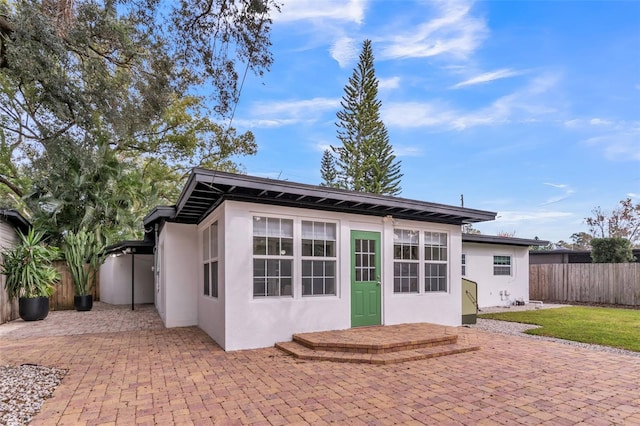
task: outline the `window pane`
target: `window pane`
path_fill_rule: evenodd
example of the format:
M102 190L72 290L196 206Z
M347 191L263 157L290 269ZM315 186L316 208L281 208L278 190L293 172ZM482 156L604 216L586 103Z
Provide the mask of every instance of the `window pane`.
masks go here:
M302 242L302 256L312 256L313 252L313 244L312 240L307 239L303 239Z
M269 237L267 240L267 255L274 256L279 256L280 254L280 240L277 238Z
M292 286L291 282L292 282L291 278L282 278L281 281L281 295L284 296L291 296L292 294Z
M216 261L211 263L211 296L216 297L218 297L218 262Z
M262 277L266 276L266 268L265 263L266 261L262 259L254 259L254 277Z
M312 295L312 278L302 278L302 288L303 294L304 296L308 295Z
M279 296L280 294L280 280L277 278L268 278L267 281L267 296Z
M336 224L332 223L326 223L325 226L325 238L328 240L335 241L336 239Z
M313 255L317 257L324 257L325 255L324 241L322 240L318 240L314 241Z
M279 254L283 256L292 256L293 254L293 239L283 238L281 242L280 252Z
M284 237L293 238L293 220L289 220L283 219L281 221L281 236Z
M217 258L218 256L218 222L214 222L211 226L210 228L211 252L211 258Z
M326 277L335 277L335 261L327 261L325 262L324 263L325 270L324 272Z
M254 237L253 240L253 254L256 255L266 255L267 253L267 245L266 238L264 237Z
M327 241L326 244L326 256L329 257L336 257L336 242L334 241Z
M209 230L207 227L202 233L202 239L203 257L203 261L206 261L210 259L209 254L210 256L209 249Z
M267 218L267 236L272 237L278 237L282 235L281 232L280 228L281 224L280 219L274 218Z
M253 227L253 235L256 236L266 236L266 230L267 218L263 217L256 216L255 218L254 216Z
M302 238L305 239L313 239L313 222L306 221L302 221Z
M323 278L313 278L313 294L317 294L320 295L324 293L323 282Z
M280 264L280 276L283 277L291 277L292 275L292 261L290 260L282 260L277 262L281 263Z
M262 296L266 296L266 279L261 277L254 277L254 296L258 297Z
M210 278L209 267L209 263L205 263L203 269L203 294L207 297L210 293Z
M327 277L325 280L325 294L330 295L334 295L336 294L335 283L335 278Z

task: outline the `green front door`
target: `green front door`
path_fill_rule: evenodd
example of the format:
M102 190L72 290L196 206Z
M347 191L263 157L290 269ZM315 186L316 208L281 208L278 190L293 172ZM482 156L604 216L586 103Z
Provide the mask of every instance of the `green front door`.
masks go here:
M381 271L380 264L380 232L351 231L351 321L352 327L376 325L381 325L381 292L380 277Z

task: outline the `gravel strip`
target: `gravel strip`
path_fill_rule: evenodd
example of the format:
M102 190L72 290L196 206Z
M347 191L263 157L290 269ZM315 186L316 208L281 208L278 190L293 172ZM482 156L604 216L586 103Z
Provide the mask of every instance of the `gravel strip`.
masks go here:
M66 370L51 368L29 364L24 364L20 366L0 366L0 424L10 426L26 425L39 411L45 399L50 398L66 373Z

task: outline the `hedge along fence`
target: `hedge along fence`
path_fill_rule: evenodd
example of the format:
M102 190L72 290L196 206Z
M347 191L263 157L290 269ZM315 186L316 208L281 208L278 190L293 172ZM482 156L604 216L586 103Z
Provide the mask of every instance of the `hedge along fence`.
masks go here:
M594 263L590 264L543 264L529 265L529 295L531 300L567 302L596 303L636 306L640 306L640 263L621 263L613 264Z
M65 310L74 309L74 304L75 288L73 284L72 278L65 261L55 261L54 265L62 275L59 283L56 287L52 296L50 299L50 310ZM91 290L90 294L92 294L95 301L99 300L99 274L97 274L96 281L96 285Z

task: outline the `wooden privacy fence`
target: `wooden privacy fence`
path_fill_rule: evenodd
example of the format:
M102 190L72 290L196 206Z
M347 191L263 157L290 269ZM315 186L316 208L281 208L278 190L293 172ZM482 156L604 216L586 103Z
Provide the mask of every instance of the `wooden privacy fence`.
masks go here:
M61 310L74 309L74 303L75 289L65 261L55 261L54 266L60 271L61 277L60 283L56 287L52 296L50 299L50 310ZM96 285L91 292L95 301L99 300L99 273L96 280Z
M640 263L599 264L545 264L529 265L529 295L531 300L612 304L621 305L640 306Z
M74 299L75 291L70 274L65 261L55 261L54 266L61 272L61 280L58 286L55 287L54 293L50 299L50 310L59 310L74 309ZM0 324L13 320L18 318L18 300L10 301L4 287L4 282L6 278L0 274ZM95 288L91 289L95 301L99 300L99 277L98 275Z

